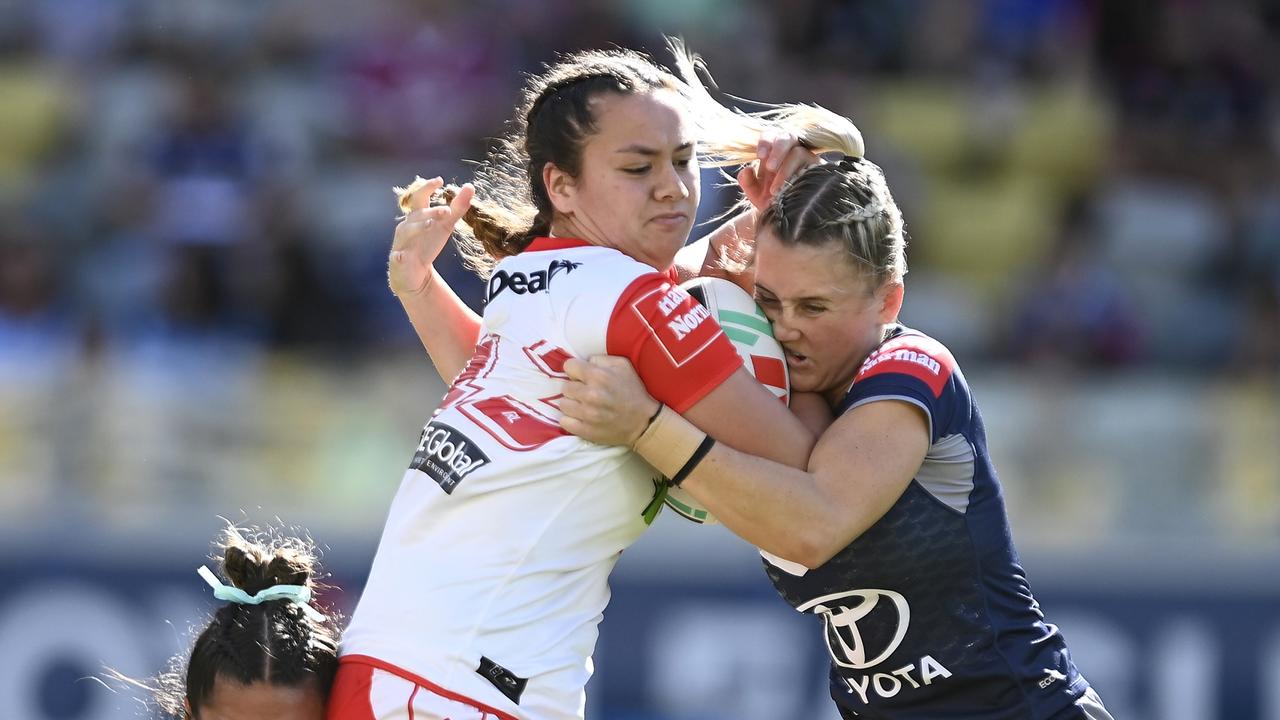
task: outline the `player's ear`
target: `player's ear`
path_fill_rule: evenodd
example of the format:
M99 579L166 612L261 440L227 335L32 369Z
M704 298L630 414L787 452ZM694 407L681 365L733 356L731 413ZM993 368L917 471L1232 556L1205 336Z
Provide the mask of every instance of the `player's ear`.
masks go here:
M192 720L194 716L193 715L190 703L189 698L183 698L183 720Z
M542 175L543 185L553 206L558 213L565 214L572 213L576 208L575 198L576 182L574 177L557 166L553 163L549 162L543 166Z
M880 307L878 313L878 321L881 325L896 322L901 309L904 297L904 286L902 282L890 280L886 282L882 288L877 294L880 299Z

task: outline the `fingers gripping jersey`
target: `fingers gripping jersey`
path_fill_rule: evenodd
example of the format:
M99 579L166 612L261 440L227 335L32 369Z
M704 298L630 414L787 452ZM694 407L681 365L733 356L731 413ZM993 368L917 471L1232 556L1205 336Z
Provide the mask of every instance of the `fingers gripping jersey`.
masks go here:
M473 355L425 427L392 505L367 586L343 642L344 656L358 660L361 656L520 718L579 718L599 621L609 596L607 577L619 555L647 528L641 513L655 496L656 472L627 449L594 445L562 432L558 424L565 360L608 352L629 357L652 394L679 410L688 408L730 376L742 362L718 326L671 278L618 252L576 241L539 239L522 254L500 261L489 281L482 336Z
M998 482L987 450L984 426L966 382L949 351L933 339L898 325L862 366L838 410L843 413L873 401L896 400L919 406L929 421L930 444L922 466L901 497L880 520L820 568L812 570L766 556L766 570L781 594L798 610L819 618L831 657L831 694L845 717L926 720L945 716L988 719L1083 717L1075 704L1089 687L1072 662L1061 633L1044 620L1014 551Z

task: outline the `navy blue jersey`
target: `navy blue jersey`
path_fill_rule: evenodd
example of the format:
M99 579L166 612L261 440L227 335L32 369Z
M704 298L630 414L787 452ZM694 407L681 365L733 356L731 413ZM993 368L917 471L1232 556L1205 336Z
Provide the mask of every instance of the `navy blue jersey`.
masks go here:
M823 625L831 659L831 693L845 718L1017 720L1083 717L1074 703L1089 687L1072 662L1062 635L1043 616L1032 595L1012 543L1000 488L987 450L984 426L967 384L949 351L934 339L901 326L894 326L887 340L868 356L836 414L886 398L918 405L929 419L930 445L926 459L902 495L882 518L824 565L813 570L766 555L766 569L776 588L797 610L815 614Z

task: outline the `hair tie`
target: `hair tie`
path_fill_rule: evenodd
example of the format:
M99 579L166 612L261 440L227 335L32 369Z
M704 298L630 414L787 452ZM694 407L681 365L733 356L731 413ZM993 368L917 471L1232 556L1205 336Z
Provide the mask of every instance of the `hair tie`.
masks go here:
M256 605L273 600L289 600L297 605L314 621L321 622L325 621L325 616L309 604L312 596L312 588L301 585L276 585L266 588L251 596L241 589L223 584L206 566L200 566L196 571L214 591L214 598L239 604Z

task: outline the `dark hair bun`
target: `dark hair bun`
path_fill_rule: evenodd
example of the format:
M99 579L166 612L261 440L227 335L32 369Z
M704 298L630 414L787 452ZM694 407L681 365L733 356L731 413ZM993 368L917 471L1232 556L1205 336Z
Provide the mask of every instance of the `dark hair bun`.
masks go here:
M223 545L224 549L222 564L224 573L232 585L251 595L274 585L297 585L310 586L316 562L315 556L306 543L295 539L258 542L246 538L234 527L228 529Z

